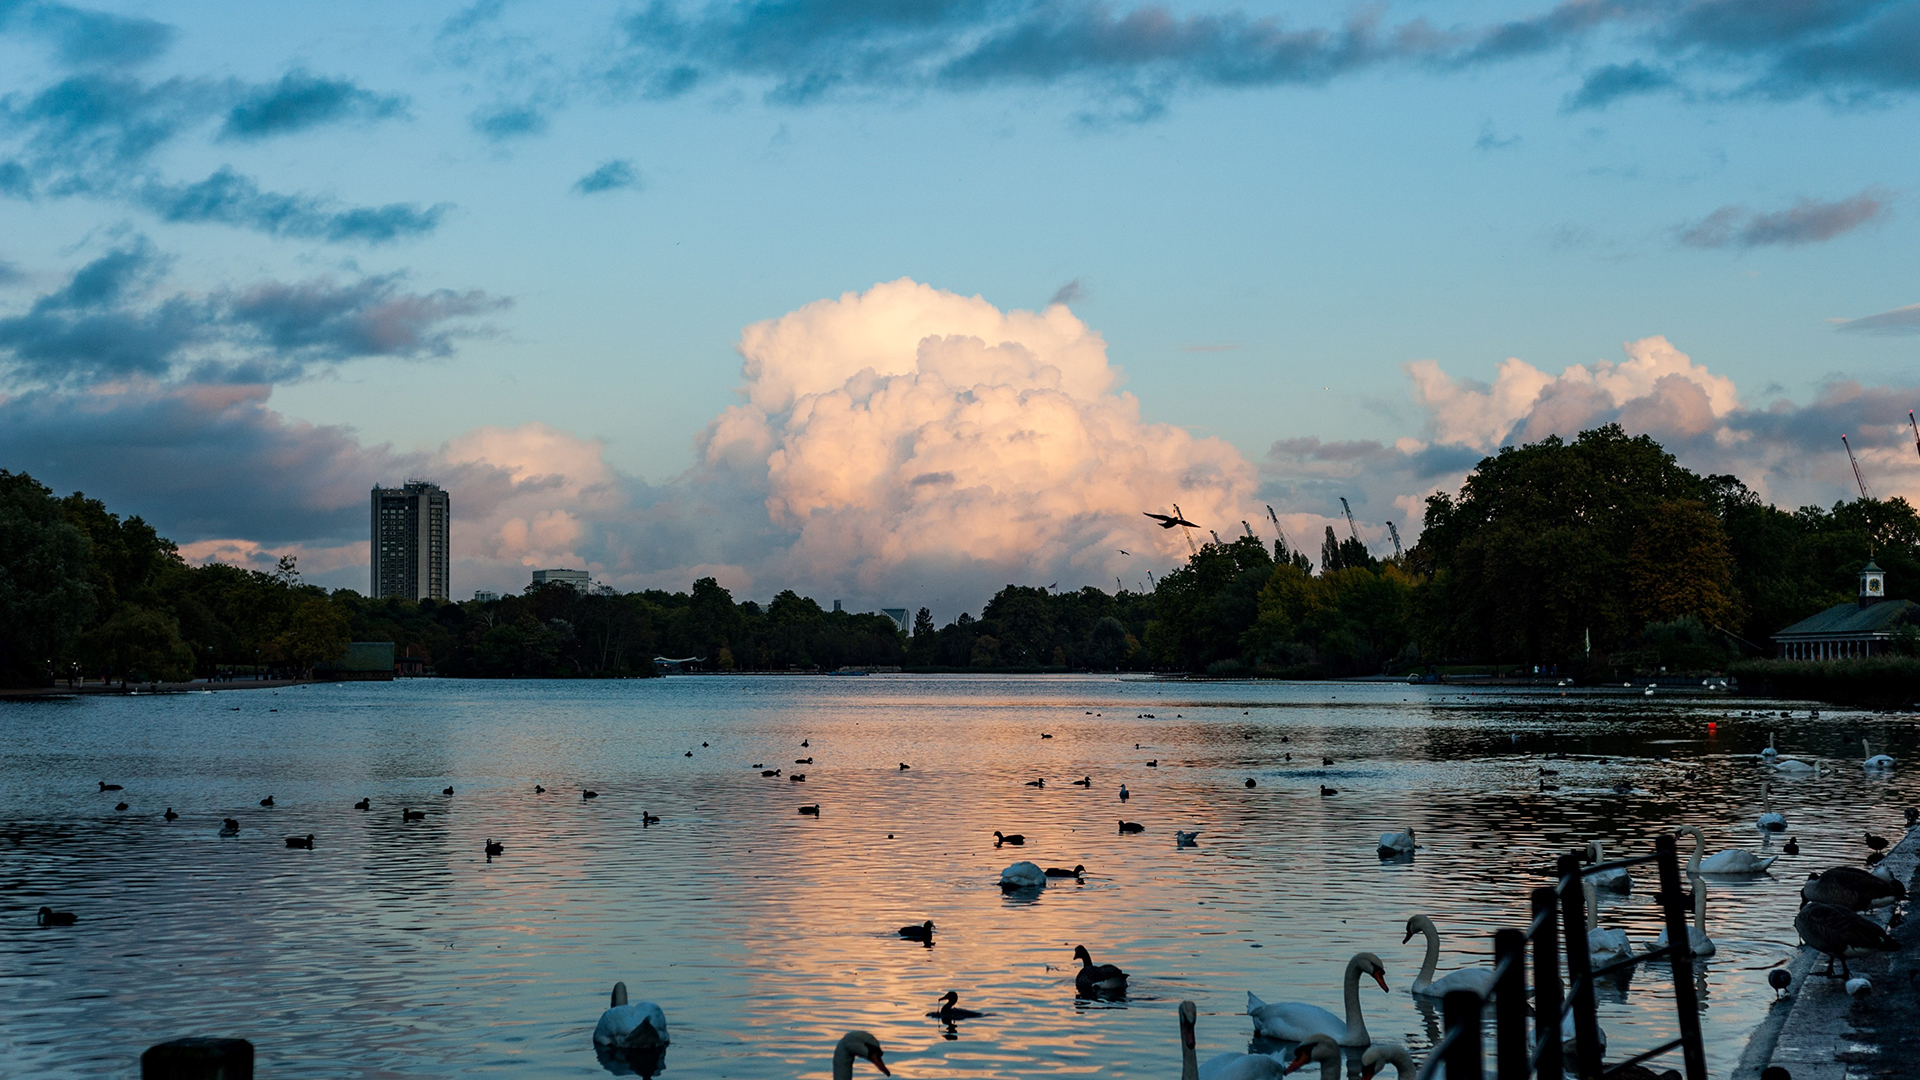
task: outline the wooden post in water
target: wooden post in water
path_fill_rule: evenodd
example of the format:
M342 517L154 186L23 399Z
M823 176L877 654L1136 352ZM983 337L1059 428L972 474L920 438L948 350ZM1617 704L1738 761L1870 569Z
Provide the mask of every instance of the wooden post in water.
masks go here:
M1686 1080L1706 1080L1707 1074L1699 1015L1698 994L1694 979L1694 959L1688 921L1689 912L1681 887L1676 835L1662 832L1656 839L1656 850L1664 911L1664 923L1672 953L1670 957ZM1697 891L1704 888L1704 883L1697 876L1691 883Z
M252 1080L254 1073L254 1047L244 1039L187 1037L151 1046L141 1056L141 1080Z
M1563 1056L1560 1019L1563 1006L1563 991L1560 973L1559 928L1555 920L1558 894L1553 887L1542 887L1532 891L1532 913L1541 923L1534 939L1534 981L1536 1010L1535 1031L1540 1050L1536 1072L1540 1080L1563 1080Z
M1528 1080L1532 1073L1529 1064L1529 1043L1525 1013L1526 991L1526 934L1519 929L1498 929L1494 935L1496 966L1505 965L1494 989L1496 1020L1496 1074L1499 1080Z

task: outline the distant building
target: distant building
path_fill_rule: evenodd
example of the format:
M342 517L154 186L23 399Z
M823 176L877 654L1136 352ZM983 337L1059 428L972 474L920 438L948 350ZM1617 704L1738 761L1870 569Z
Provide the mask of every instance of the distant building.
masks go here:
M434 483L410 479L401 488L373 488L371 499L371 581L373 598L400 597L413 600L428 599L449 600L450 524L450 501L447 492Z
M886 608L881 611L896 623L902 631L909 630L908 611L904 608Z
M553 584L565 584L584 594L590 591L591 585L589 572L585 570L563 569L546 569L532 571L532 585Z
M473 600L477 602L490 602L497 601L501 598L499 592L488 590L476 590L473 595Z
M391 642L351 642L344 653L333 661L314 664L314 678L330 681L391 681L395 675L395 644Z
M1920 605L1908 600L1885 600L1884 571L1871 561L1860 571L1857 603L1839 605L1794 624L1772 636L1779 659L1828 660L1868 657L1885 653L1896 629L1916 619Z
M835 599L833 602L833 606L832 610L837 613L842 612L843 609L841 600Z

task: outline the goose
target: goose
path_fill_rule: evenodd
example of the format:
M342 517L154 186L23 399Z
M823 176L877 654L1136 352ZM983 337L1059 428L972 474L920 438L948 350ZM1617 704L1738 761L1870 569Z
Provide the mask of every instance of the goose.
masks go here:
M1044 887L1047 881L1047 875L1034 862L1022 861L1009 866L1002 871L999 884L1003 891L1012 891L1024 889L1035 889Z
M370 810L370 799L364 798L353 805L353 809L364 811Z
M1867 741L1863 736L1861 740L1864 754L1863 769L1867 771L1883 771L1892 769L1895 764L1895 759L1889 755L1883 753L1878 755L1873 754Z
M1043 872L1046 877L1053 878L1078 878L1084 875L1084 865L1078 864L1073 868L1048 867Z
M1363 973L1372 977L1384 992L1389 992L1384 977L1384 967L1374 954L1362 952L1354 955L1347 964L1343 984L1346 1017L1344 1021L1323 1008L1298 1002L1266 1003L1249 991L1247 1013L1253 1020L1256 1035L1285 1042L1302 1042L1317 1034L1323 1034L1344 1046L1366 1046L1371 1042L1361 1011L1359 980Z
M655 1003L648 1001L629 1002L627 986L622 981L615 984L610 995L610 1007L603 1012L592 1034L595 1045L640 1050L663 1048L671 1042L663 1010Z
M178 819L179 816L170 805L163 815L164 820L171 822Z
M882 1048L873 1035L864 1031L850 1031L841 1038L836 1046L832 1061L832 1080L851 1080L853 1073L853 1062L858 1058L865 1058L883 1075L891 1075L882 1058Z
M1415 831L1410 825L1403 832L1384 833L1379 836L1378 853L1381 858L1413 854L1416 848Z
M1632 892L1632 879L1626 868L1617 868L1586 874L1586 880L1593 883L1597 888L1623 894ZM1603 843L1597 839L1588 842L1590 862L1597 865L1605 862Z
M117 784L110 784L102 780L98 782L99 784L99 791L102 792L123 790L123 785Z
M1820 874L1810 874L1800 893L1804 903L1823 903L1855 911L1891 905L1906 897L1906 890L1898 881L1879 873L1848 866L1832 868Z
M1689 834L1695 841L1695 846L1687 868L1688 875L1703 874L1718 876L1751 876L1765 873L1779 856L1758 856L1744 849L1727 849L1704 859L1702 855L1706 841L1703 831L1698 826L1686 825L1675 828L1675 832ZM1793 845L1792 852L1797 852L1797 845Z
M1772 810L1770 798L1770 786L1763 781L1762 787L1763 811L1756 820L1756 829L1767 832L1781 832L1787 829L1787 821L1784 815Z
M1186 832L1175 830L1176 846L1181 847L1197 846L1197 838L1201 834L1199 830Z
M238 834L240 830L240 826L236 819L229 818L224 818L222 827L220 831L220 835L227 836L234 836Z
M1768 745L1760 752L1760 756L1770 764L1778 755L1778 752L1775 746L1775 737L1773 732L1769 732L1769 738Z
M1321 1080L1339 1080L1342 1057L1339 1045L1332 1037L1322 1034L1316 1034L1301 1042L1297 1048L1294 1058L1285 1071L1289 1074L1304 1068L1310 1063L1319 1063L1321 1071Z
M1589 918L1588 943L1591 967L1595 969L1632 958L1635 954L1631 940L1623 930L1599 928L1598 891L1590 881L1583 884Z
M993 833L996 847L1006 844L1017 846L1023 846L1026 839L1023 834L1004 834L997 830Z
M1691 953L1696 957L1709 957L1717 953L1717 947L1706 931L1705 920L1705 881L1698 874L1689 873L1689 881L1693 888L1693 922L1688 928L1688 940ZM1652 949L1666 948L1669 943L1668 931L1663 927L1653 944Z
M1085 945L1076 945L1073 957L1082 961L1082 965L1075 977L1076 993L1085 996L1094 996L1100 993L1124 994L1129 975L1115 965L1107 964L1095 965Z
M314 843L314 834L309 834L304 837L295 836L285 838L285 846L290 849L299 849L312 850Z
M426 815L424 811L414 811L409 808L403 807L403 821L414 821L423 820Z
M1879 923L1841 907L1826 903L1810 902L1801 908L1794 922L1795 928L1808 945L1830 958L1825 975L1831 977L1834 960L1839 960L1844 978L1852 978L1846 962L1848 958L1864 956L1876 951L1897 951L1900 945Z
M1197 1064L1195 1027L1198 1008L1190 1001L1182 1001L1178 1010L1181 1039L1182 1068L1180 1080L1278 1080L1286 1074L1285 1064L1270 1055L1227 1052L1211 1058L1203 1067Z
M1137 834L1144 831L1144 826L1139 823L1120 820L1118 827L1118 833L1123 834Z
M1396 1043L1377 1043L1367 1049L1361 1057L1360 1080L1372 1080L1384 1065L1392 1065L1396 1070L1397 1080L1414 1080L1419 1065L1404 1046ZM1435 1071L1436 1078L1444 1074L1444 1066Z
M930 920L926 920L922 924L902 926L897 931L898 936L908 940L928 943L932 942L935 929L935 924Z
M955 1021L983 1017L991 1014L957 1006L958 992L949 990L941 999L938 1009L927 1013L928 1017L938 1018L944 1023L951 1024Z
M47 906L41 906L37 914L37 921L39 926L72 926L78 921L78 916L72 912L56 911Z
M1439 998L1454 990L1470 990L1480 995L1483 999L1491 996L1494 990L1494 975L1491 969L1475 967L1458 970L1436 980L1434 974L1440 953L1440 935L1434 922L1426 914L1417 914L1407 921L1403 945L1417 933L1425 935L1425 953L1421 967L1411 986L1411 992L1416 995Z
M489 838L484 847L485 855L489 858L502 855L504 851L503 844L496 842Z

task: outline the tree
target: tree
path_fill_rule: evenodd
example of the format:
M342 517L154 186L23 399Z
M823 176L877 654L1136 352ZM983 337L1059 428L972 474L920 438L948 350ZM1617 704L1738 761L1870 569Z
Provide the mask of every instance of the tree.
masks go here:
M64 670L73 658L82 633L96 611L96 587L90 582L88 541L82 531L67 520L51 491L27 475L0 470L0 687L44 685L52 668Z
M316 664L337 659L345 653L350 643L350 621L346 612L320 597L306 597L294 607L280 633L274 637L265 653L268 658L288 666L304 675L310 675Z

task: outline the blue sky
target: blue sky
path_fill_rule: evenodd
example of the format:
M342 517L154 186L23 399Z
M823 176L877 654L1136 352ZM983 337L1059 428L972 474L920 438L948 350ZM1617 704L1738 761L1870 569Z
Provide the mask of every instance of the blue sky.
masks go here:
M1883 489L1920 492L1920 460L1899 433L1918 384L1914 205L1920 2L1348 5L823 2L602 5L442 5L82 7L0 1L0 429L0 464L143 514L199 556L254 561L297 550L317 581L361 584L365 487L411 469L463 480L464 588L518 586L528 565L576 559L622 587L669 583L704 569L755 595L789 584L879 600L926 593L960 605L1005 579L1110 583L1127 502L1177 496L1183 465L1077 512L1083 524L988 558L928 547L880 555L897 498L854 529L848 501L793 496L778 471L715 475L712 426L743 398L743 329L901 277L1012 313L1061 301L1098 338L1140 421L1219 439L1245 459L1246 478L1214 481L1223 524L1277 507L1293 529L1316 534L1346 492L1382 542L1386 519L1417 532L1419 499L1502 441L1633 416L1696 467L1736 472L1780 502L1829 502L1848 493L1837 433L1854 430ZM1623 361L1622 344L1660 337L1636 386L1568 410L1567 382L1496 381L1510 356L1549 377ZM838 566L776 502L842 523L858 553ZM1668 403L1661 374L1720 394L1705 414ZM779 453L801 430L782 413L753 446ZM1466 396L1439 394L1408 370L1427 360Z

